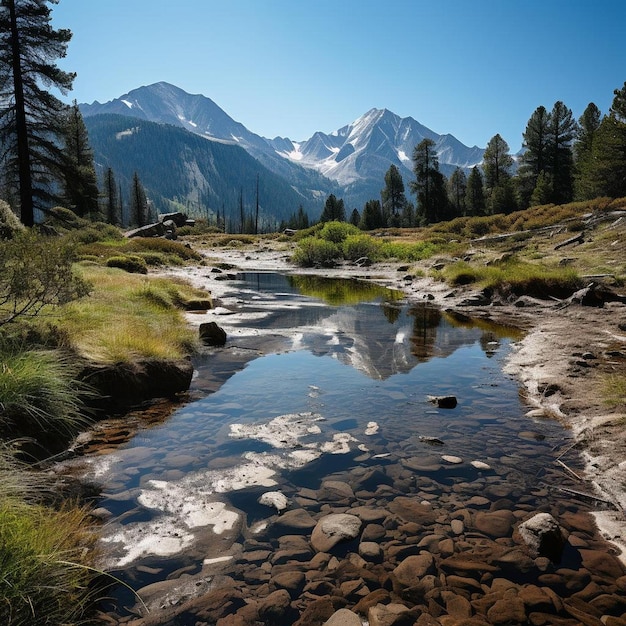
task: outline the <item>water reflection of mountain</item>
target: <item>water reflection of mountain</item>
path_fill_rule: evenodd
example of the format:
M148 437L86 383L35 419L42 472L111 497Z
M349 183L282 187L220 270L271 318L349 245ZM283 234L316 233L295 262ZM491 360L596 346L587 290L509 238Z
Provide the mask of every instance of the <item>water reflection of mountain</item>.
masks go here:
M307 332L302 336L302 347L319 356L330 355L362 372L372 379L385 379L397 373L406 373L420 363L435 357L442 358L462 347L482 341L486 331L480 328L468 328L457 325L437 308L427 305L410 307L380 304L361 304L356 306L340 308L321 321L317 331ZM494 346L486 342L491 350Z
M364 282L334 280L321 277L286 277L275 274L251 274L245 275L246 286L263 295L256 300L259 310L267 313L264 318L255 322L258 328L284 330L295 336L292 348L305 349L318 356L332 356L360 371L372 379L385 379L397 373L406 373L417 365L434 357L444 358L462 347L479 343L487 355L497 348L498 338L507 332L483 325L477 326L465 318L460 319L426 303L409 307L384 296L397 293ZM250 300L246 308L255 307L254 300ZM365 290L359 299L359 290Z

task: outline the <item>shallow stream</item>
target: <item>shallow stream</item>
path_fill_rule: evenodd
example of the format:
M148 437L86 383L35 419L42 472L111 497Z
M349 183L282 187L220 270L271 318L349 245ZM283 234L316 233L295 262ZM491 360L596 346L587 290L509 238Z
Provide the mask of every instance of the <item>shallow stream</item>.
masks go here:
M566 472L555 470L555 460L569 442L568 433L554 420L529 418L516 382L502 372L503 364L519 334L515 329L492 326L439 310L428 303L408 306L400 293L366 283L263 273L240 274L232 286L241 315L214 317L229 332L226 347L211 350L197 359L193 390L203 397L177 410L165 423L142 432L112 453L88 458L84 475L103 489L99 506L111 514L103 530L106 566L137 589L179 571L195 572L245 551L246 540L276 542L282 531L272 523L281 504L275 493L264 505L258 499L267 492L278 492L287 498L287 509L304 509L314 515L333 505L322 493L324 482L337 481L354 490L338 502L384 506L387 491L445 504L478 497L506 501L511 509L534 511L556 497L551 489L569 481ZM430 396L455 396L455 408L440 408ZM201 392L221 377L219 389L204 396ZM274 346L271 353L262 355L261 344ZM567 462L574 468L578 461L570 456Z

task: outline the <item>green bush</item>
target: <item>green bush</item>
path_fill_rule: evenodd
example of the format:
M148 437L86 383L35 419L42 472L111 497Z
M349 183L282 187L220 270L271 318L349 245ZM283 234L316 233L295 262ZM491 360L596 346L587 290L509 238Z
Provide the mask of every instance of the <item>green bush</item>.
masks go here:
M431 241L422 241L417 243L394 242L385 242L382 247L381 253L386 258L394 258L401 261L417 261L429 258L441 251L441 245Z
M6 202L0 200L0 239L7 239L12 238L15 234L24 229L24 228L19 219Z
M349 235L354 235L362 233L358 228L352 224L346 222L332 221L325 223L319 233L319 237L324 240L337 244L341 244Z
M123 236L121 230L115 226L106 223L98 222L89 225L72 232L71 236L73 241L80 244L90 244L98 242L122 240Z
M141 256L133 255L125 255L123 256L114 256L107 259L106 266L109 267L118 268L130 273L136 273L147 274L148 270L146 262Z
M381 257L382 242L379 241L366 234L353 234L347 236L342 245L343 255L347 260L355 261L363 257L367 257L374 262Z
M293 257L293 262L300 266L309 267L331 267L336 264L337 259L343 258L341 252L338 246L331 242L326 240L313 237L303 239L299 242L298 247L295 251Z
M76 257L74 246L61 238L40 236L31 231L21 231L14 238L3 242L0 249L0 327L21 317L36 316L43 307L50 305L61 305L89 294L90 286L74 273L73 263Z

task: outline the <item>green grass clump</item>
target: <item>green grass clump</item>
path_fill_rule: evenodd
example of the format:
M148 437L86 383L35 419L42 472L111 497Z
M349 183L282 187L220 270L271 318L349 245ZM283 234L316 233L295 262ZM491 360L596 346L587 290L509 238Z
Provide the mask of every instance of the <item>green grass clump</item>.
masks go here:
M293 262L300 266L309 267L331 267L336 264L337 259L342 259L342 253L339 247L332 242L314 237L309 237L300 241L292 257Z
M353 261L355 261L363 257L367 257L373 261L379 260L382 256L382 242L365 234L350 234L343 240L342 249L344 258Z
M389 259L393 258L402 261L420 261L431 257L436 254L441 252L442 246L432 241L422 241L414 243L398 242L385 242L382 247L382 256Z
M44 488L41 477L16 464L12 451L4 447L0 447L0 623L9 626L76 624L87 617L94 598L92 583L96 576L91 568L94 555L95 535L91 532L88 512L84 508L68 505L60 510L55 510L36 502Z
M105 363L129 362L137 358L182 358L195 350L197 337L184 321L182 309L187 301L201 297L206 299L207 293L187 285L160 278L155 278L92 265L82 265L81 269L84 276L94 284L94 289L90 297L69 304L59 309L54 318L55 323L64 330L69 342L78 353L88 359Z
M159 253L166 257L176 257L182 261L198 261L202 260L202 256L192 248L183 243L158 237L148 238L136 237L129 240L125 251L137 254L146 253Z
M5 433L15 432L26 433L36 436L41 434L65 436L75 434L80 426L86 423L81 414L81 394L86 392L85 388L75 380L75 366L57 350L23 350L4 346L0 351L0 426Z
M465 262L457 262L447 266L442 270L442 275L446 281L453 285L475 284L477 287L499 293L505 297L511 295L518 296L527 295L539 298L546 298L553 296L561 298L566 297L581 287L581 282L575 271L569 268L551 267L510 259L505 262L488 266L475 266Z
M606 375L603 381L603 386L604 400L605 404L613 408L621 406L626 406L626 376L617 374Z
M135 255L121 255L119 256L114 256L107 259L106 263L107 267L118 268L130 273L134 273L147 274L148 270L146 262L142 257Z

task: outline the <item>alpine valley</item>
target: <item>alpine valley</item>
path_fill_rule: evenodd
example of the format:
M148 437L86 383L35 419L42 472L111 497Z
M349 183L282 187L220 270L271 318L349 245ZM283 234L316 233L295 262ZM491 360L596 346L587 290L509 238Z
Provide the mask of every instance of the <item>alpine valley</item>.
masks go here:
M318 218L328 195L332 193L344 199L347 215L354 207L361 211L368 199L379 199L385 174L392 163L398 167L409 195L409 183L413 178L411 155L416 145L426 137L435 142L441 172L448 176L458 167L468 170L482 161L484 149L466 146L449 134L439 135L410 117L402 118L386 109L372 109L353 122L329 134L318 132L304 142L279 137L268 139L255 134L233 119L208 97L190 94L171 84L160 82L135 89L110 102L79 105L87 127L96 163L101 175L108 168L112 169L121 188L128 189L135 171L139 176L148 196L158 211L182 210L193 216L210 216L219 211L225 216L238 214L242 201L246 211L251 210L258 198L260 211L267 226L273 226L295 213L301 205L313 220Z

